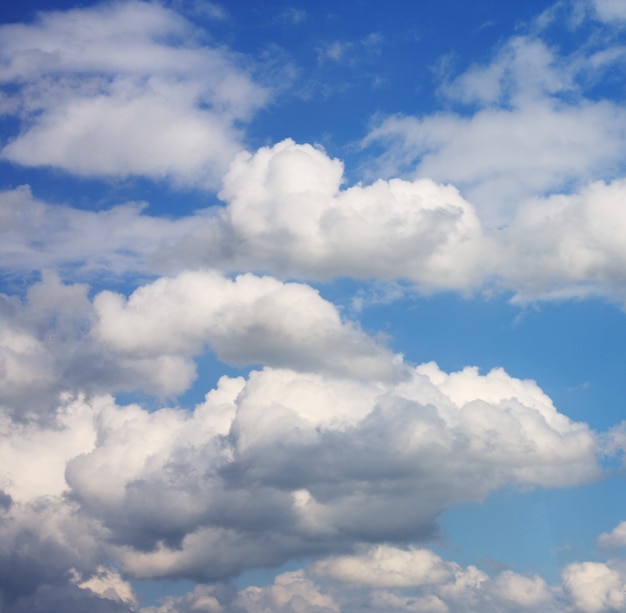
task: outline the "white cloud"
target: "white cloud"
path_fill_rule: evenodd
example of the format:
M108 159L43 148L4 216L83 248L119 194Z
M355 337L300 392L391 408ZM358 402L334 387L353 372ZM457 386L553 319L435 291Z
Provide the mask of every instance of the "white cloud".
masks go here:
M191 358L176 355L132 356L122 355L99 344L89 334L95 322L95 314L88 296L88 286L79 284L63 285L55 274L45 274L41 282L31 285L24 300L0 293L0 403L10 411L25 417L43 413L54 407L63 393L120 391L142 389L156 395L166 396L184 391L195 376L195 368Z
M82 211L37 201L26 187L0 193L0 217L2 221L0 251L6 271L25 271L52 266L87 277L100 274L119 275L164 271L174 276L186 268L208 267L223 271L256 270L301 278L330 279L344 276L391 281L410 280L423 292L450 289L465 292L500 290L514 293L517 302L599 296L624 305L626 298L623 290L625 253L622 238L626 225L621 203L626 192L625 180L590 183L571 193L526 200L506 226L485 231L474 208L453 188L422 179L411 182L395 179L341 190L342 164L313 147L285 141L270 148L262 148L255 154L243 154L233 163L220 195L228 202L224 208L207 209L175 221L143 214L141 205L130 203L99 212Z
M339 613L340 609L331 596L320 593L316 587L309 579L305 577L303 571L284 573L276 577L274 584L266 588L251 587L243 590L239 595L235 603L248 613L261 613L265 611L275 611L279 613L290 613L296 611L304 613Z
M385 148L376 170L387 176L406 170L418 177L428 177L436 181L453 183L474 206L487 227L496 227L507 223L528 197L568 188L573 183L581 185L601 173L612 173L624 154L624 137L626 133L626 115L621 108L609 102L586 103L576 106L540 100L511 109L493 108L484 109L471 116L444 114L422 117L389 117L375 126L365 140L365 144L382 143Z
M34 24L0 26L0 56L4 61L0 81L15 88L16 94L7 93L6 109L22 119L22 132L1 151L4 158L28 166L54 166L72 173L93 176L114 176L140 175L203 187L215 187L232 157L240 147L241 136L234 123L249 119L253 112L267 101L268 91L253 82L238 57L223 50L203 45L191 23L160 5L135 0L61 12L41 13Z
M103 598L126 604L133 608L137 608L137 600L131 585L122 579L118 572L112 569L100 566L94 575L85 580L77 572L72 578L72 582L82 589L87 590Z
M599 546L604 548L621 547L626 547L626 521L624 521L619 524L609 533L603 533L599 536L597 541Z
M592 4L599 19L608 22L626 20L626 7L621 0L592 0Z
M503 229L498 240L503 246L498 266L503 285L517 292L519 299L525 301L540 298L567 298L573 296L599 295L624 304L624 265L626 254L621 236L626 225L623 203L626 186L625 180L617 180L611 183L597 182L584 187L577 193L540 198L526 202L508 228Z
M282 274L323 278L348 275L363 278L408 278L426 288L468 287L477 275L482 252L480 224L472 208L453 187L440 185L424 179L413 182L400 180L380 181L368 186L357 185L344 190L340 189L343 167L340 161L309 145L298 145L289 139L270 147L261 148L255 154L243 153L236 158L225 177L220 197L229 204L216 219L210 219L176 247L160 253L156 261L171 261L190 264L200 262L235 269L248 268L272 270Z
M596 84L602 72L619 67L624 48L607 37L577 43L578 51L567 53L541 39L543 34L539 19L526 35L517 35L507 40L487 63L473 65L440 87L440 93L451 105L463 105L459 112L447 111L421 116L379 116L361 144L383 148L375 163L370 165L370 175L427 177L436 181L453 183L476 208L482 221L490 228L506 224L528 198L576 188L591 180L616 178L623 169L626 114L619 104L595 94L585 97L586 90Z
M243 364L254 363L333 373L362 378L386 379L402 376L401 358L378 346L368 337L353 326L342 322L336 308L307 285L292 283L283 283L269 277L259 277L249 274L239 276L233 281L213 272L185 272L175 278L162 278L135 291L127 301L119 294L104 291L94 298L94 306L97 318L94 333L99 341L121 353L133 356L154 357L158 355L186 357L202 353L204 343L210 345L224 361Z
M452 572L440 557L430 550L413 548L404 550L389 546L382 545L368 551L365 555L342 556L323 560L314 564L311 570L313 574L332 578L347 584L377 588L395 588L444 583L450 579Z
M147 204L134 202L121 204L110 209L96 212L77 209L67 206L49 204L34 197L28 186L0 192L0 266L5 275L44 269L72 270L73 276L101 275L116 276L131 272L144 274L150 270L150 261L154 251L181 240L198 225L202 217L194 216L173 220L151 216L143 212Z
M489 610L505 613L536 612L564 613L572 610L562 596L560 586L549 587L539 576L529 577L507 570L492 578L474 566L464 567L455 562L446 561L430 550L413 548L409 550L390 546L362 550L359 555L333 557L324 559L296 572L289 572L278 575L273 584L265 587L249 586L235 595L222 592L221 597L214 598L215 590L208 586L196 590L183 597L169 599L170 609L147 609L144 613L166 613L171 610L186 612L194 599L207 591L211 592L213 606L244 613L264 613L269 611L320 613L370 613L374 611L401 613L478 613ZM438 569L433 573L433 563Z
M97 566L114 564L127 578L191 578L205 581L231 577L248 568L281 564L290 559L349 551L358 544L424 540L432 535L438 514L452 504L478 500L504 486L569 486L599 477L595 439L588 427L561 416L534 383L515 380L501 371L482 377L474 369L448 375L430 363L413 372L411 379L399 382L352 380L314 373L267 369L251 373L247 379L225 377L192 412L169 408L150 412L137 405L120 406L109 396L65 397L45 419L14 418L8 409L3 412L1 488L9 514L0 531L8 555L25 532L34 543L24 563L32 566L50 541L58 551L58 564L49 570L59 582L60 567L73 568L85 578L97 574ZM445 583L439 598L461 598L474 571L461 571L422 549L392 549L383 545L363 554L333 557L315 567L318 574L360 585L386 588ZM535 580L502 579L497 589L518 600L539 598L541 585ZM26 453L36 444L37 454Z
M599 613L619 610L623 610L626 603L626 584L624 576L616 569L606 564L597 562L584 562L567 565L562 573L563 584L565 589L578 611L585 613Z

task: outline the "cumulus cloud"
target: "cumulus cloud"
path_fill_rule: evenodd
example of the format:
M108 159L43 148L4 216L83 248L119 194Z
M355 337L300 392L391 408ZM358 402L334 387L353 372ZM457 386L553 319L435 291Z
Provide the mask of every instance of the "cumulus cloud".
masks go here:
M510 613L524 611L560 612L570 611L569 604L562 596L561 586L550 587L538 576L530 577L506 570L493 578L474 566L465 567L455 562L446 561L430 550L413 548L409 550L391 546L364 549L360 555L327 558L302 570L279 574L272 585L263 587L251 586L242 590L234 597L230 594L216 602L217 590L208 587L198 588L185 596L169 600L163 608L150 608L145 613L165 613L171 610L186 611L192 602L198 602L199 610L202 595L209 591L212 601L210 611L228 610L238 613L260 613L268 611L319 613L365 613L377 611L393 612L446 613L476 612L494 610ZM405 565L410 559L418 564L417 570ZM435 574L429 572L434 564L440 569Z
M95 322L95 314L88 293L88 286L79 284L64 285L52 272L30 287L23 300L16 296L0 295L0 404L16 415L26 417L45 413L56 405L60 396L65 393L143 390L153 394L166 396L184 391L195 375L195 367L192 360L186 356L170 355L138 356L122 355L95 342L89 333Z
M540 198L527 202L507 228L503 229L499 240L504 247L501 252L500 275L505 285L517 292L519 299L584 297L590 295L601 295L624 305L624 265L626 253L619 237L626 224L623 205L626 183L623 179L609 183L595 182L572 194Z
M600 613L618 610L622 610L626 602L626 579L623 573L607 564L598 562L582 562L568 565L563 571L562 578L564 587L577 610L586 613Z
M402 277L410 279L427 288L467 287L476 276L482 249L480 224L471 206L450 186L439 185L429 180L410 182L401 180L379 181L367 186L358 185L341 190L343 164L310 145L299 145L288 139L271 147L263 147L254 154L242 153L234 161L225 177L220 197L228 203L218 217L201 226L173 249L163 251L160 255L164 260L183 263L202 262L237 269L252 267L290 275L324 278L339 276L392 279Z
M239 58L223 49L207 46L191 23L161 5L137 1L99 5L62 12L40 13L35 23L0 26L0 56L3 60L0 80L5 92L4 112L20 118L21 132L1 150L3 158L27 166L53 166L79 175L113 177L139 175L214 188L232 157L240 148L241 135L235 124L250 117L255 110L267 102L268 91L254 83Z
M127 299L120 294L104 290L90 300L87 285L64 285L52 272L30 287L24 299L0 293L0 403L23 414L46 412L64 391L94 393L139 390L158 396L171 396L185 391L195 378L194 358L210 348L224 361L236 365L259 364L290 367L296 370L330 372L348 377L392 380L404 377L407 370L400 355L395 355L361 331L356 325L342 320L336 308L307 285L284 283L269 277L243 275L231 280L214 272L186 272L174 278L164 278L139 288Z
M387 545L381 545L369 551L364 555L342 556L323 560L314 564L311 571L315 574L328 577L348 584L381 588L390 588L407 587L433 583L442 583L450 579L452 575L450 570L440 557L430 550L413 548L409 550L403 550Z
M259 277L249 274L239 276L233 281L213 272L185 272L174 278L162 278L135 291L126 301L121 295L103 291L94 300L97 322L93 331L98 340L124 354L138 356L188 356L200 354L205 344L210 345L225 362L244 364L255 363L306 370L334 372L356 377L384 379L401 375L400 357L394 357L353 326L343 323L336 308L307 285L281 282L269 277Z
M252 154L241 154L233 163L220 193L227 205L173 220L143 214L141 205L130 203L99 212L82 211L37 201L26 187L0 193L0 214L4 222L0 246L5 270L27 272L56 264L65 275L78 272L85 278L98 275L153 274L158 271L176 275L187 268L207 266L222 271L252 270L305 279L331 279L344 276L388 281L408 280L424 291L453 289L461 292L498 291L512 292L519 302L598 296L624 305L624 251L622 238L626 225L621 204L626 190L625 180L590 183L571 193L527 199L504 227L488 229L483 225L473 205L463 199L455 188L420 179L412 182L396 179L341 189L343 164L317 148L287 140Z
M453 503L482 499L496 489L507 485L557 487L584 482L599 476L594 437L585 424L574 423L558 413L534 382L515 380L500 370L484 377L472 369L447 375L431 363L415 370L409 380L385 383L267 368L250 374L247 379L223 377L193 413L165 408L151 413L137 405L120 406L109 396L64 398L52 420L17 422L4 410L1 481L9 504L1 532L8 565L17 542L27 537L32 544L23 560L24 568L40 568L47 547L53 547L56 563L18 592L25 597L40 583L59 584L68 568L74 568L95 590L108 576L99 568L112 563L123 571L125 578L189 578L206 581L235 576L246 568L277 565L296 557L347 552L360 543L426 539L434 534L437 516ZM363 557L336 557L315 567L317 574L380 589L454 579L456 571L429 553L417 549L400 552L382 546ZM38 456L28 456L23 449L36 441Z

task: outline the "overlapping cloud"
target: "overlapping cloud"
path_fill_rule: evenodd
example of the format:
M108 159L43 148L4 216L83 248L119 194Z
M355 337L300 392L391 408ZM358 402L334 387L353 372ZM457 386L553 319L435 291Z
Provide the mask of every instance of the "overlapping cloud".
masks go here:
M453 187L422 179L411 181L396 179L341 190L342 165L314 147L285 141L252 154L242 153L232 164L220 194L228 203L226 207L207 210L172 221L143 214L136 204L121 205L107 212L85 212L35 201L26 188L3 193L0 197L6 239L0 248L10 270L32 270L51 265L81 270L83 275L105 270L110 274L176 272L205 266L227 272L253 270L306 279L327 279L345 276L390 280L407 278L424 291L452 289L468 292L497 289L514 293L520 301L600 296L624 305L624 275L626 252L621 238L626 230L622 204L626 191L624 180L591 183L575 193L528 199L505 228L485 230L474 207ZM44 233L42 222L54 221Z
M205 44L190 23L161 5L132 1L40 16L35 25L0 27L2 112L20 119L20 130L2 149L4 159L27 166L52 166L77 175L116 177L135 175L219 190L220 205L174 220L146 215L140 203L122 203L109 211L91 212L38 201L25 186L0 193L0 250L3 272L18 274L50 268L22 297L0 294L0 605L7 613L73 611L338 613L342 611L609 611L625 607L626 569L618 560L566 565L559 586L507 570L492 577L475 567L458 565L419 545L437 534L437 517L452 504L481 500L502 487L568 487L600 478L599 452L624 449L622 427L602 437L560 413L535 382L516 379L499 368L482 375L474 367L447 374L435 364L410 365L345 317L313 287L284 279L325 280L341 277L409 281L424 291L507 291L520 301L598 295L624 304L626 182L606 170L621 165L626 122L622 107L610 102L565 99L590 58L563 60L537 38L519 37L507 44L490 66L473 68L441 89L444 95L478 108L472 116L448 115L383 119L365 141L395 145L377 164L400 175L409 162L417 164L415 176L344 186L342 163L317 147L288 140L248 153L237 126L268 100L268 91L252 81L239 56ZM122 405L113 394L134 390L169 399L189 388L197 374L194 359L208 350L227 363L254 368L238 377L224 377L192 411L170 406L153 412L137 404ZM192 592L140 610L129 580L181 578L201 582ZM315 557L305 569L279 575L272 586L237 589L227 582L244 570ZM127 295L72 282L96 278L102 273L135 283ZM624 18L617 1L599 0L590 6L607 23ZM622 523L597 541L608 550L625 545Z
M151 413L136 405L120 406L109 396L64 396L47 421L16 421L4 411L2 452L4 504L2 573L11 583L3 588L10 597L27 596L37 584L62 585L69 567L87 577L104 564L115 562L129 578L190 578L206 581L231 577L247 568L279 564L294 557L349 551L357 544L422 539L434 534L436 516L452 503L483 499L490 491L509 484L555 487L573 485L599 477L595 437L584 424L576 423L559 414L534 382L516 380L499 370L482 377L473 369L447 375L431 363L415 369L408 380L390 383L268 368L252 372L246 379L224 377L192 414L180 409L164 409ZM318 563L316 572L350 580L349 563ZM14 578L37 567L45 566L21 587ZM416 579L388 579L380 573L378 581L393 588ZM14 551L25 538L30 545L20 553L21 566L14 567ZM422 581L432 581L433 569ZM371 583L366 572L360 580Z

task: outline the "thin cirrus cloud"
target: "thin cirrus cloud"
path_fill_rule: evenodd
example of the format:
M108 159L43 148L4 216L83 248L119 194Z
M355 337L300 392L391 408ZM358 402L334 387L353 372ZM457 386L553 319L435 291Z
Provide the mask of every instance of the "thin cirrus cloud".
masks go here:
M2 149L2 158L27 166L50 166L83 176L112 177L139 175L157 179L171 179L175 184L214 188L230 160L241 147L241 134L235 123L247 120L268 101L269 90L254 83L236 55L202 43L193 25L182 17L160 5L141 2L128 2L103 5L61 13L42 13L33 25L5 25L0 28L0 56L3 60L0 82L13 88L4 95L2 109L5 114L17 116L23 124L17 136Z

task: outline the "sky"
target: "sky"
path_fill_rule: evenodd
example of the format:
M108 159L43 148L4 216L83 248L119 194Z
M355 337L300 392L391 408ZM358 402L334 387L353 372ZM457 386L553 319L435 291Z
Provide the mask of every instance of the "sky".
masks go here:
M26 0L0 8L0 613L483 613L594 613L626 611L626 420L626 3L622 0L437 0L270 2Z

